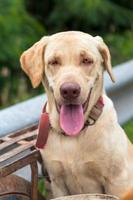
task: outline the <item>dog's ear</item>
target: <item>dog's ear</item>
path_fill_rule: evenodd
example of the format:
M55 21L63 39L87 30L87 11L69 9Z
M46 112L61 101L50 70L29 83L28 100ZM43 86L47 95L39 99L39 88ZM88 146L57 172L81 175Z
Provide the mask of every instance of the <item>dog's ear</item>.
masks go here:
M44 50L48 42L48 38L50 37L43 37L41 40L36 43L22 54L20 58L20 60L21 66L24 71L29 77L32 83L32 85L34 88L37 87L40 83L42 79L44 68Z
M112 71L111 58L110 52L107 46L104 42L102 38L100 36L96 36L95 38L98 46L98 48L102 56L104 64L104 66L108 73L113 83L114 81L115 83L115 79Z

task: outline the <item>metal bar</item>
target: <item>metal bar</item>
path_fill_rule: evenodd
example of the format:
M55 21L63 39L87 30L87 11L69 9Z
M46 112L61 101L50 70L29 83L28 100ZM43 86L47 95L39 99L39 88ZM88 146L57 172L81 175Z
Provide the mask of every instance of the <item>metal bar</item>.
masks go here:
M16 131L24 129L26 127L28 127L38 123L38 121L43 105L46 100L46 95L36 97L29 100L25 102L23 102L0 111L0 135L1 137L9 134ZM38 104L36 102L37 100Z

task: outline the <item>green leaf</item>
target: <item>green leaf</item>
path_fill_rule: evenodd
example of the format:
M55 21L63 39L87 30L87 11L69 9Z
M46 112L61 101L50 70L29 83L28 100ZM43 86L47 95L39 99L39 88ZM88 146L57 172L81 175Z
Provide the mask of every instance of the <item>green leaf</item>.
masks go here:
M42 177L38 182L38 189L41 195L45 197L47 197L48 193L48 192L45 185L45 181Z
M130 121L123 125L123 127L125 131L126 132L128 137L131 141L133 144L133 120Z

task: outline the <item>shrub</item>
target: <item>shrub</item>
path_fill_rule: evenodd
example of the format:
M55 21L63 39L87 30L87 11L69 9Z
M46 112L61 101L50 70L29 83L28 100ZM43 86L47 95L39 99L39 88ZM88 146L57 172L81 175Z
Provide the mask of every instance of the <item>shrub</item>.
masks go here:
M1 105L7 105L15 102L28 96L29 96L27 83L27 79L23 76L23 74L19 68L20 67L19 62L19 60L20 54L32 44L40 38L45 32L45 30L43 26L34 18L29 15L26 10L24 5L24 1L20 0L3 0L5 1L0 1L0 45L1 49L0 56L0 87L1 91L0 102ZM24 84L23 86L20 84ZM32 96L32 92L30 95Z

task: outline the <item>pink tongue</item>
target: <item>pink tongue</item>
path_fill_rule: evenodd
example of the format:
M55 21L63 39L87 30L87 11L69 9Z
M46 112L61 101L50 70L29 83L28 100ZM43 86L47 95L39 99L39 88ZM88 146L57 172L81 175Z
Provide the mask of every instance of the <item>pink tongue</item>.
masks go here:
M61 106L60 117L60 123L61 127L67 135L72 136L78 135L78 134L81 130L83 127L84 121L83 110L82 105L63 105Z

